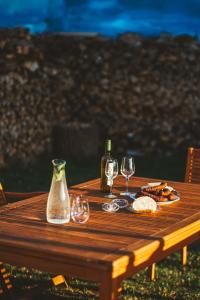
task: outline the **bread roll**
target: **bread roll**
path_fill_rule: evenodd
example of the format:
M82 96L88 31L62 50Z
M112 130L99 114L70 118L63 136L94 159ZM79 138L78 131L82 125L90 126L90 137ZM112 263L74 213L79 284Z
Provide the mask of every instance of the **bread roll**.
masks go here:
M157 209L157 205L155 201L151 198L147 196L143 196L138 198L133 202L132 207L132 209L136 211L137 212L143 212L148 211L155 212Z

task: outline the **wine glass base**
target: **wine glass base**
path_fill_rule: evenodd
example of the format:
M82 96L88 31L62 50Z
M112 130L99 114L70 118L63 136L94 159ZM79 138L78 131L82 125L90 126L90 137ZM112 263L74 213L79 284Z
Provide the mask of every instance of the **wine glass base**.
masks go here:
M102 205L102 209L105 211L113 213L119 210L119 206L115 203L105 203Z
M104 196L106 198L113 199L117 197L117 196L112 194L109 194Z
M119 207L120 208L124 208L128 206L128 201L125 199L120 199L122 198L118 199L113 199L112 202L113 203L117 204Z
M127 192L123 192L119 194L125 196L130 196L131 193Z

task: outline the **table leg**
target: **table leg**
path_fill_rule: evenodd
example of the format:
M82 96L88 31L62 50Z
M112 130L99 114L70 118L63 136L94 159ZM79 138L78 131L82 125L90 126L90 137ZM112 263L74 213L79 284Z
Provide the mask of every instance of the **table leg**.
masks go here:
M149 268L149 277L151 281L154 281L156 278L156 263L153 263Z
M112 279L112 277L110 273L106 273L102 276L100 284L100 300L117 300L119 299L121 290L120 285L120 281L119 281L116 279Z
M187 246L184 246L181 250L181 261L183 266L185 266L187 263Z

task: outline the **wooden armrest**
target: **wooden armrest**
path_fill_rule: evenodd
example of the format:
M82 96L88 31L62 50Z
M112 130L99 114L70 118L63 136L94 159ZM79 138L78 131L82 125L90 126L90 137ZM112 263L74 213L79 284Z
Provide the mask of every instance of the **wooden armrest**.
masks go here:
M41 195L46 193L48 192L44 192L40 191L42 192L38 191L40 192L32 192L24 193L8 192L4 192L7 200L9 199L12 200L16 200L29 198Z

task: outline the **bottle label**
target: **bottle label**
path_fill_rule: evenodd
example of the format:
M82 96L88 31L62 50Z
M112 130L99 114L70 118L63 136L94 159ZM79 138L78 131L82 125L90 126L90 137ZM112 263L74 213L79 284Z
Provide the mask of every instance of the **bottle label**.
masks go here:
M107 177L107 184L108 186L112 186L113 179L114 165L112 161L111 161L109 162L108 162Z
M109 178L112 177L113 177L114 166L113 162L108 162L108 166L107 175Z
M107 183L108 186L112 186L113 176L114 169L114 165L112 161L110 162L108 162L108 167L107 174L108 178Z

